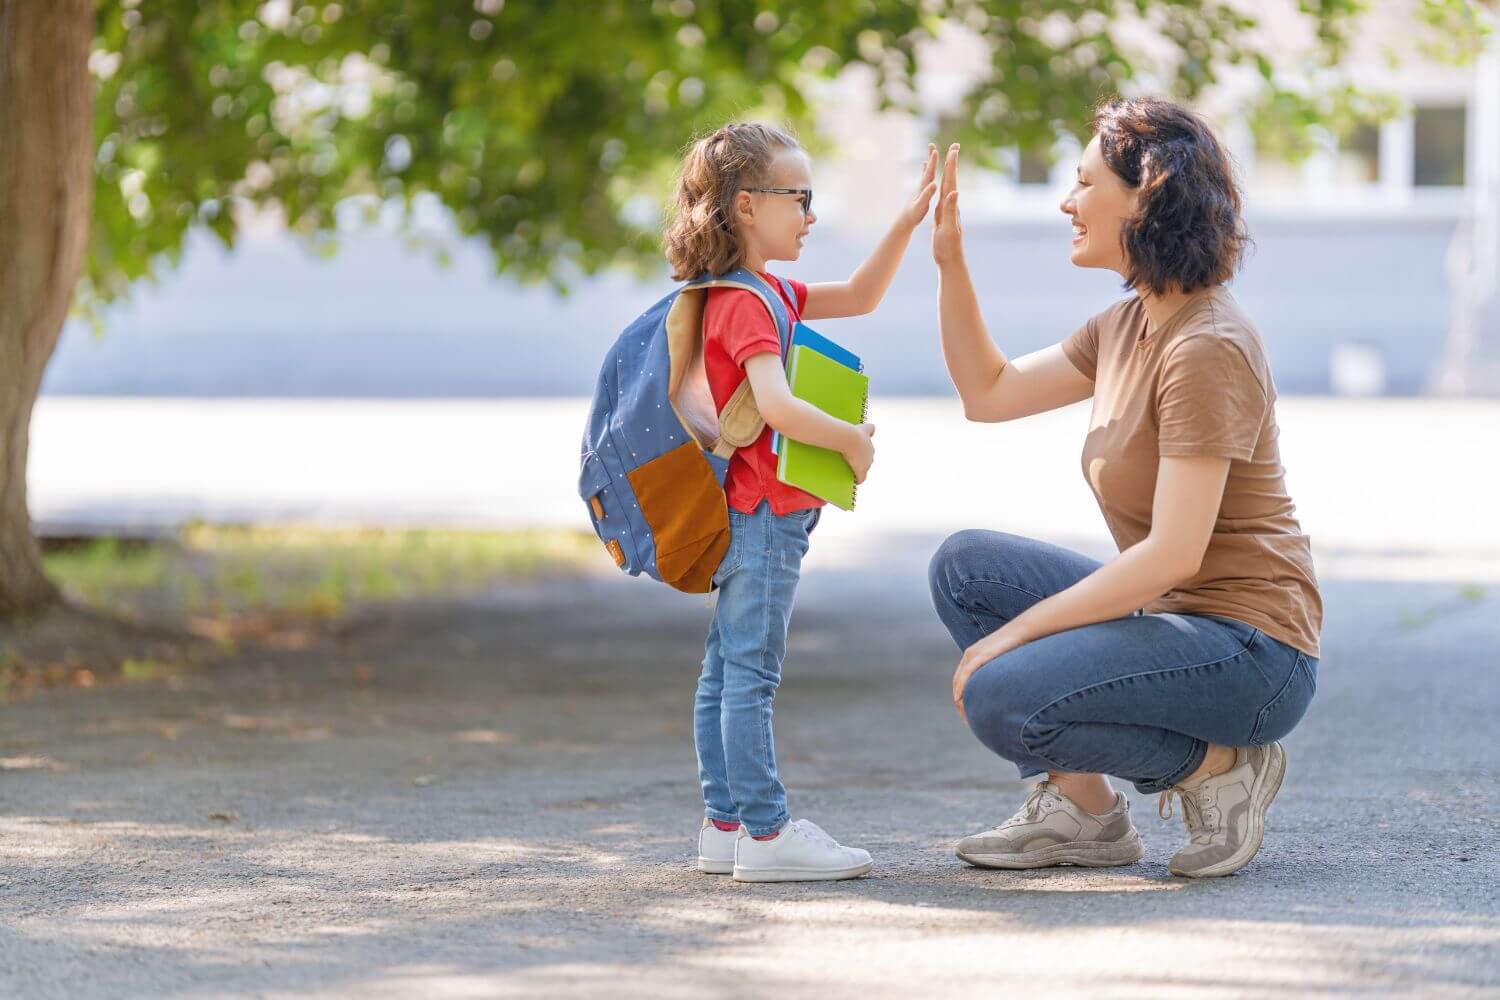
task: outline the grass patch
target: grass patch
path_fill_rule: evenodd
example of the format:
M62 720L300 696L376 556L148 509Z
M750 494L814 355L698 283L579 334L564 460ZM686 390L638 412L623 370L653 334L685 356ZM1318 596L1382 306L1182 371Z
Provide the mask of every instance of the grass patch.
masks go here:
M157 543L122 543L109 538L89 541L46 553L46 571L72 598L87 604L149 614L219 617L258 614L335 618L351 605L461 595L507 580L533 576L548 571L570 571L598 560L598 541L588 534L569 532L489 532L200 525L187 526L176 539Z

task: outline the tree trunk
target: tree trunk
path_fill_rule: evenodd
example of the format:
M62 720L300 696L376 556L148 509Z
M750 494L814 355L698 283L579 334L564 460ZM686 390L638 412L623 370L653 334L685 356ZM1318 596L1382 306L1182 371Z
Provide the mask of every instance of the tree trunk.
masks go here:
M46 364L55 348L82 264L88 237L93 183L92 84L86 64L93 33L92 0L0 0L0 617L41 610L58 599L56 588L46 579L31 528L26 487L29 422Z

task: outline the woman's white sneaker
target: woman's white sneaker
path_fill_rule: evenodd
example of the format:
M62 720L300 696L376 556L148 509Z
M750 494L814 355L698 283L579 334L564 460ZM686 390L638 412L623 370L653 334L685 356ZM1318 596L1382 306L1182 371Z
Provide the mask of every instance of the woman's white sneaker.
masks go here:
M735 863L735 846L741 828L725 831L715 826L709 819L705 818L699 833L698 842L698 869L702 872L712 874L729 874L733 872Z
M859 877L872 868L871 854L861 849L844 847L812 822L800 819L786 824L775 839L760 841L742 831L735 845L733 879L744 882L776 882L838 880Z

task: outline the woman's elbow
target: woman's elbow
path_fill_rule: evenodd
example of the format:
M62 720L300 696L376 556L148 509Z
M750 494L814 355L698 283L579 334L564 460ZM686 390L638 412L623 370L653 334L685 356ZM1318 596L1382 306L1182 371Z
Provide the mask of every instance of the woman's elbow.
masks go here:
M1189 581L1197 576L1201 570L1206 553L1206 549L1178 554L1170 565L1170 586L1176 587Z
M967 422L984 423L989 423L994 422L985 412L982 407L965 404L964 409L964 415Z
M1014 415L1006 412L988 400L980 399L973 401L964 400L964 416L969 422L984 423L997 423L1006 422L1012 419Z
M1159 593L1176 588L1198 576L1206 553L1206 543L1202 546L1186 543L1181 539L1159 534L1151 534L1141 543L1144 560L1140 567L1143 584L1149 577L1151 588Z
M1002 364L992 377L975 381L972 390L966 394L961 391L966 419L972 422L989 423L1006 422L1023 415L1013 404L1017 393L1009 391L1010 387L1002 388L1000 383L1009 365Z

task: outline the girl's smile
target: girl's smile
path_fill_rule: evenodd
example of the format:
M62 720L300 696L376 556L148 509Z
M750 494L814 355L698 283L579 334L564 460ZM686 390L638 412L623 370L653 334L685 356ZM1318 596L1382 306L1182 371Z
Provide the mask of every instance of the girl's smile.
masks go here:
M816 212L806 209L802 197L784 193L744 192L739 209L739 227L746 244L748 265L761 270L766 260L797 260L810 230L817 220ZM767 188L798 190L810 190L812 186L811 165L806 153L798 148L780 151L773 161L763 186Z

